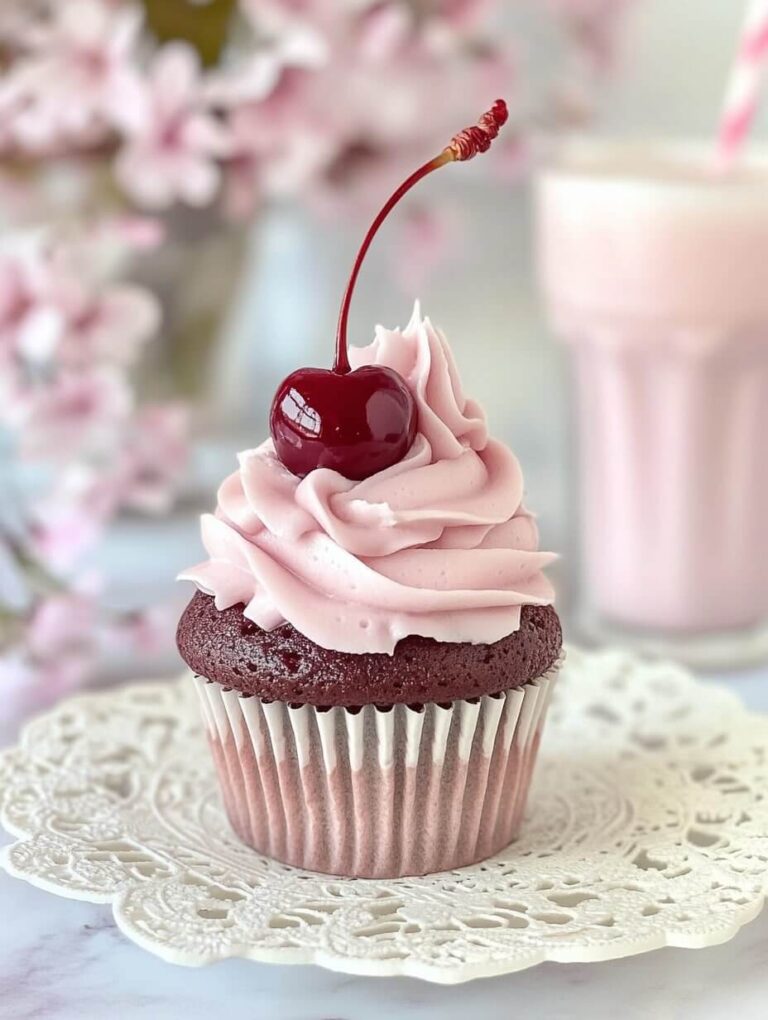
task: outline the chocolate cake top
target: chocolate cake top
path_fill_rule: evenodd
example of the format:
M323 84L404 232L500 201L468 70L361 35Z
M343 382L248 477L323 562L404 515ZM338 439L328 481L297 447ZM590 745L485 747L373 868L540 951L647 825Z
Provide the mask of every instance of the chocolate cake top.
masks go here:
M270 632L262 630L243 616L243 604L219 612L212 597L198 591L182 614L176 639L182 658L195 673L247 695L294 704L309 704L319 707L443 703L495 694L521 686L545 673L559 659L563 638L558 617L552 606L523 606L520 629L492 644L449 643L411 635L399 642L393 654L339 652L318 646L287 623Z

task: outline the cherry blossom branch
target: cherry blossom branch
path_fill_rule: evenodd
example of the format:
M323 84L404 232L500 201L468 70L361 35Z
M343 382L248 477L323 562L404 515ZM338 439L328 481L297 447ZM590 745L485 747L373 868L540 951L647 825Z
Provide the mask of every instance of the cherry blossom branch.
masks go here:
M34 161L63 152L109 159L126 200L147 209L166 209L178 202L201 207L219 200L238 218L265 198L295 193L314 203L342 194L333 181L344 179L344 195L354 194L349 173L365 182L373 162L359 157L372 149L383 174L393 160L412 161L411 148L418 137L428 149L427 125L438 141L463 109L469 114L488 100L488 90L520 96L518 39L498 32L493 18L502 1L423 5L416 0L354 5L316 3L289 5L273 0L239 0L240 15L251 31L232 38L237 0L216 0L193 6L186 0L83 0L36 4L29 0L0 19L0 47L4 40L12 56L0 77L0 155ZM517 135L531 133L534 118L556 124L562 110L586 110L591 100L580 93L588 86L573 79L574 67L589 67L592 77L610 69L623 16L634 0L520 0L533 18L550 20L565 44L565 59L552 60L552 73L513 112ZM388 127L392 90L410 97L407 109ZM537 90L553 115L542 117L535 95ZM215 66L231 37L235 43L222 66ZM363 99L357 84L363 76L372 82Z
M0 579L4 596L0 610L0 676L20 676L20 691L39 702L83 681L94 664L104 635L132 637L144 643L151 639L152 609L140 615L115 613L103 608L99 580L83 568L84 559L101 541L114 517L126 508L155 512L167 508L183 477L186 463L186 413L176 404L145 405L135 400L131 370L159 329L157 300L147 291L105 275L104 249L126 244L131 232L97 225L82 236L19 236L11 254L0 259L0 425L13 442L20 465L34 465L47 485L28 490L13 529L0 521Z

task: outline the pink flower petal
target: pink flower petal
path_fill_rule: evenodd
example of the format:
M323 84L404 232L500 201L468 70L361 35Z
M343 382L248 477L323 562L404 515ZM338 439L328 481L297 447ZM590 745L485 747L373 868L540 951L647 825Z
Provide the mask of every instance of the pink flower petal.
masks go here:
M151 71L152 88L160 119L168 119L186 110L196 93L200 76L200 63L195 51L188 44L181 42L172 42L165 45L158 53Z

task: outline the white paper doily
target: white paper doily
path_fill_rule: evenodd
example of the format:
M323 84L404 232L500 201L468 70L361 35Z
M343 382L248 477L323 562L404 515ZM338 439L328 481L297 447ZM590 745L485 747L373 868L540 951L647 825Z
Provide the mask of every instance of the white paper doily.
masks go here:
M234 956L272 963L313 963L349 973L380 975L406 974L445 983L515 971L545 961L602 961L666 946L701 947L725 941L760 911L768 883L768 718L750 714L724 689L699 684L674 665L646 663L620 652L585 653L571 649L548 724L526 825L519 841L501 855L476 867L419 879L343 880L301 872L270 862L237 842L225 821L190 682L154 683L73 698L27 726L19 747L0 756L1 823L20 839L4 850L2 863L10 873L57 894L112 905L117 924L129 938L168 961L195 966Z

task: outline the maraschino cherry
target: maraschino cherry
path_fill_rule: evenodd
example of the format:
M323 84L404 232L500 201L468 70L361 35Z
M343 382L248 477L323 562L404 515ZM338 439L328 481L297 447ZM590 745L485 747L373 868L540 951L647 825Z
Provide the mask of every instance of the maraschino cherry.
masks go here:
M302 478L318 467L333 469L351 480L362 480L400 461L412 446L417 430L417 410L413 396L404 379L389 367L369 365L351 371L347 345L347 322L352 295L363 260L378 229L399 200L422 178L447 163L467 160L488 149L509 115L505 102L498 99L477 124L460 132L441 153L418 169L394 192L376 217L364 239L355 261L341 306L336 339L336 353L333 369L302 368L289 375L278 388L270 412L270 430L279 460L294 474Z

